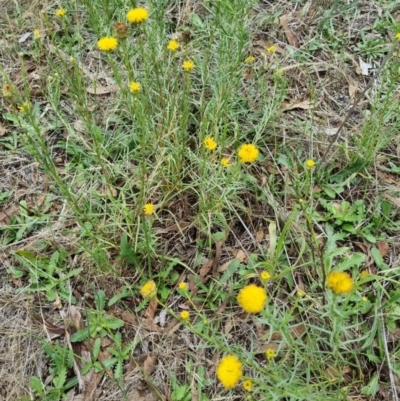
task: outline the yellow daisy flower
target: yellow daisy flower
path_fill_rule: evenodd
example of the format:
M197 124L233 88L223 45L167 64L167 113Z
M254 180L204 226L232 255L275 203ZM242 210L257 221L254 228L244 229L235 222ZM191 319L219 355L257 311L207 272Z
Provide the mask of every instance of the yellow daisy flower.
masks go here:
M263 271L262 273L261 271L260 277L263 282L267 282L270 278L271 276L269 272L265 271Z
M254 63L255 59L255 57L253 56L249 56L245 59L245 63L250 64Z
M183 282L181 282L178 284L178 288L183 291L186 291L187 289L187 283Z
M268 348L266 351L266 356L268 360L270 360L274 358L275 356L275 350L271 348Z
M217 142L211 137L206 137L203 142L206 149L210 150L214 150L217 146Z
M195 65L192 61L188 60L185 60L182 65L182 68L187 72L191 72L195 66Z
M266 50L267 52L268 53L272 53L276 51L277 47L274 45L269 46Z
M172 52L174 52L180 48L180 45L178 41L174 40L170 40L167 46L167 49L171 51Z
M398 39L400 39L400 32L398 33L397 33L395 37Z
M338 294L345 294L351 292L354 286L354 284L353 280L349 274L345 272L333 272L329 274L326 282L328 287L335 293Z
M157 288L155 282L152 280L147 282L141 287L140 292L140 294L145 298L150 299L155 297L157 293Z
M116 38L112 37L101 37L97 43L97 47L102 51L112 51L116 49L118 45L118 41Z
M314 167L315 165L315 161L311 159L308 159L306 162L306 167L310 169Z
M265 307L267 299L267 294L265 288L256 286L255 284L251 284L241 289L238 295L237 300L239 304L247 313L254 314L258 313Z
M253 383L252 380L248 379L243 382L243 388L244 390L249 392L252 391L253 387Z
M190 320L189 319L190 315L188 311L184 310L185 311L180 312L180 318L184 321Z
M148 19L148 12L145 8L137 7L139 8L134 8L128 11L126 15L127 20L132 23L140 24Z
M41 35L39 29L34 29L33 34L34 39L37 40L41 38Z
M228 355L221 359L217 367L216 372L217 378L226 389L230 389L236 386L242 376L242 365L236 356L232 355Z
M147 215L152 215L154 212L154 204L150 203L148 203L144 205L143 210L146 216Z
M226 167L230 167L231 165L229 158L223 157L220 162L222 166Z
M141 91L141 87L140 83L136 82L131 82L129 86L131 92L133 93L137 93Z
M65 16L67 11L65 10L67 9L62 8L58 9L55 13L55 16L60 18Z
M250 163L254 162L258 158L259 152L259 151L255 145L251 144L244 144L239 148L238 152L238 156L241 162L244 163Z

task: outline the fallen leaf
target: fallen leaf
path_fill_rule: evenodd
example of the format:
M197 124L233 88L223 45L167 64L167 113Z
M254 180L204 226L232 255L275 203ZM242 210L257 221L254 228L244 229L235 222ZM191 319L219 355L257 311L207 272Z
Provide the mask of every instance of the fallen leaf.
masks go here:
M383 197L394 204L395 205L399 207L400 207L400 198L397 198L387 194L383 194ZM1 219L0 217L0 221L1 223Z
M336 135L339 129L340 128L335 128L328 127L324 128L324 131L325 135L329 136L333 136Z
M87 87L86 90L88 93L96 95L103 95L111 93L116 92L119 90L119 86L117 85L113 85L105 87L100 85L94 85Z
M24 43L32 34L32 32L26 32L25 34L21 35L19 39L18 40L19 43Z
M387 255L389 252L389 244L385 241L378 241L376 244L379 251L383 257Z
M14 215L19 211L19 206L15 205L12 205L6 209L2 212L0 212L0 226L4 225L8 225L7 220Z
M347 77L349 86L348 91L349 89L349 95L352 100L354 99L358 89L358 82L355 80L350 76Z
M312 109L316 106L309 100L303 100L305 101L298 102L286 103L282 103L281 108L284 110L282 111L286 111L298 108L306 110L311 109Z
M298 48L298 40L291 30L288 24L294 18L286 15L282 15L279 20L282 27L284 31L289 44L294 48Z
M148 320L153 320L154 318L155 312L157 308L158 304L158 302L156 298L153 298L149 303L147 308L145 312L145 315Z
M213 265L214 260L212 259L203 264L203 265L200 269L198 275L199 273L199 277L204 283L204 279L207 275L211 269Z
M157 362L157 357L148 355L145 360L143 366L143 373L144 371L145 375L150 376L153 372L155 368L156 360Z

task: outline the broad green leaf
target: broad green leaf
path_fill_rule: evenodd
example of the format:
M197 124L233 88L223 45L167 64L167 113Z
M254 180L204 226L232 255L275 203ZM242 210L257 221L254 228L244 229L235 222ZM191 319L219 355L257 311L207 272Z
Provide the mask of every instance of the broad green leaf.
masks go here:
M79 342L84 340L89 337L89 332L87 329L83 329L71 335L71 339L70 337L71 342Z
M44 394L44 393L41 380L37 377L36 376L32 376L30 379L30 386L33 390L36 393L40 396L43 396Z
M102 290L100 290L96 292L95 299L95 303L98 311L103 311L105 306L106 298L105 292Z

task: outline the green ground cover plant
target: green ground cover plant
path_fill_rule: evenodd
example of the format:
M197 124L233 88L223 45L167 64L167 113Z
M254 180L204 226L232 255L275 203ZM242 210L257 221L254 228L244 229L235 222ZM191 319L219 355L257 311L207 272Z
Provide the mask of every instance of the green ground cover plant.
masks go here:
M2 88L0 126L0 245L3 283L1 307L4 357L0 393L5 400L237 400L397 400L400 387L400 311L398 239L399 175L399 17L396 2L285 1L233 0L198 1L184 0L78 0L62 2L14 0L0 20L3 33L0 72Z

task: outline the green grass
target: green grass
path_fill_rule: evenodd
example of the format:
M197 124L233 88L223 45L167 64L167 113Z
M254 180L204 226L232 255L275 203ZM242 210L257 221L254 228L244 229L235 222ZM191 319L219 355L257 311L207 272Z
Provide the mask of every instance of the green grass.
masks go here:
M8 260L6 276L16 292L35 295L28 299L34 314L57 325L65 318L69 334L50 342L48 337L35 338L48 362L39 370L28 369L22 389L7 388L5 399L64 399L80 378L76 371L100 373L106 377L107 391L127 400L132 392L131 371L143 379L159 399L166 395L174 401L224 399L310 400L389 399L398 382L400 351L396 341L400 316L398 258L398 161L396 142L399 128L397 24L390 14L392 6L382 1L383 13L333 1L323 7L316 4L312 19L306 2L269 3L245 0L184 2L155 0L140 4L149 11L149 18L141 24L129 24L125 15L137 2L125 0L79 0L57 4L67 9L64 17L56 17L53 4L37 17L30 16L29 4L15 2L1 25L9 44L5 65L0 68L3 90L1 124L8 130L0 139L0 156L4 162L0 204L6 212L0 221L0 246ZM247 315L237 303L237 293L251 282L266 289L269 301L259 314ZM237 355L243 366L243 377L233 389L226 390L216 378L215 369L224 355ZM349 294L334 294L325 283L332 270L348 272L355 285ZM112 25L119 21L129 25L127 38L118 38L118 48L108 52L97 49L99 38L116 35ZM16 160L28 161L34 172L19 173L30 186L25 192L9 177L16 174ZM278 17L291 13L295 3L297 11L289 25L300 45L293 48ZM238 151L243 144L254 144L260 152L256 161L241 164ZM148 300L140 295L141 286L153 279L157 286L157 299ZM369 77L357 72L359 58L374 65ZM22 34L38 29L40 36L18 41ZM241 385L246 378L253 381L253 390L246 394ZM218 145L213 151L205 147L204 139L213 138ZM172 38L181 44L174 53L166 47ZM142 90L131 94L129 83L138 82ZM187 59L194 63L194 69L186 72L182 66ZM154 204L154 213L145 214L145 204ZM272 275L267 283L259 278L263 271ZM190 320L182 321L179 314L189 310ZM221 158L229 158L230 167L221 166ZM177 287L180 282L189 283L186 292ZM273 349L276 355L269 360L264 352ZM356 92L349 93L350 81L357 84ZM345 123L339 136L329 135ZM311 169L305 164L310 158L317 163ZM265 50L275 44L276 52ZM372 78L370 89L362 93Z

